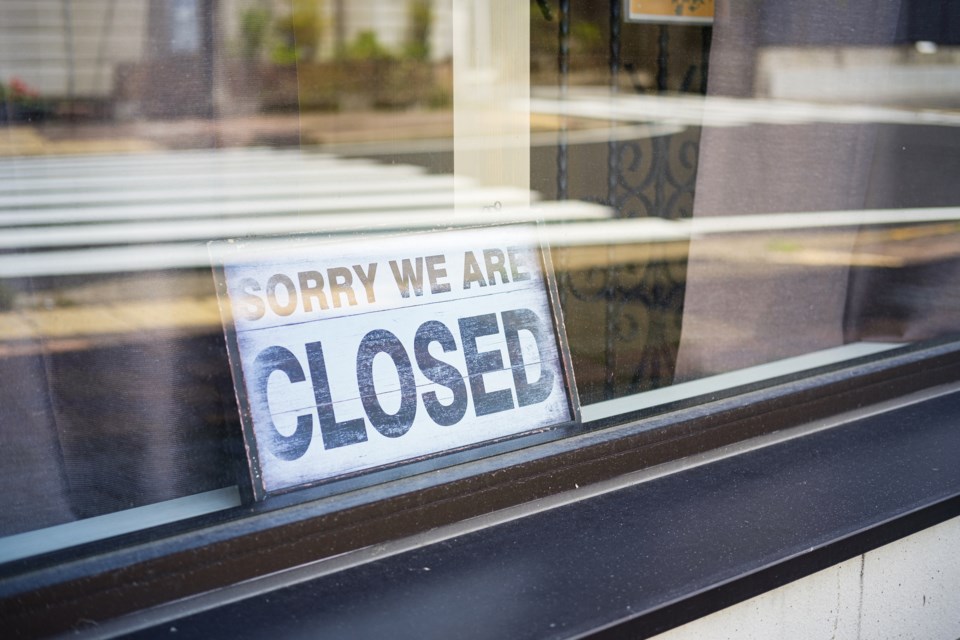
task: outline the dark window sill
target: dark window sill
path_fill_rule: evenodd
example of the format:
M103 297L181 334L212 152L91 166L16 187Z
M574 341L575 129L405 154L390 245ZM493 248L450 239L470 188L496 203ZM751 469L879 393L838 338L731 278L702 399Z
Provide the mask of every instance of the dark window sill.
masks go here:
M164 635L174 626L178 637L393 637L533 638L591 633L636 638L654 634L811 573L960 514L960 390L951 393L669 475L327 575L144 629L145 637ZM243 596L243 588L222 598Z

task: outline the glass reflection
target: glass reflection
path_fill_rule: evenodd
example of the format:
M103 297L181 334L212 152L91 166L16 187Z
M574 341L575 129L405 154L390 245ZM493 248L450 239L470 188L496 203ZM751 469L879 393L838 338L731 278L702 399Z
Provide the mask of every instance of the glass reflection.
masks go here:
M954 176L960 137L960 9L948 3L859 0L830 4L716 1L713 22L633 22L625 2L548 0L519 5L525 29L505 31L512 2L476 0L287 0L154 0L41 3L0 1L0 457L5 492L0 501L0 536L180 499L197 499L158 520L175 519L236 504L236 465L243 463L237 414L205 241L246 235L371 232L544 218L557 272L580 395L588 417L613 416L959 331L960 184ZM112 521L75 542L123 531L128 524ZM504 93L469 96L456 85Z

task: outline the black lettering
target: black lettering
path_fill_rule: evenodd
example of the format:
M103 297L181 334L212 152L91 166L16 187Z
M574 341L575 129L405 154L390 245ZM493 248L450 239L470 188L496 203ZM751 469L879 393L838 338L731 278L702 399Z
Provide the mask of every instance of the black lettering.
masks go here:
M508 259L510 263L512 278L514 282L529 280L531 279L531 274L525 271L521 271L522 267L527 266L526 258L527 254L523 248L517 247L508 247L507 252Z
M311 299L316 299L321 310L327 310L328 308L326 297L323 292L324 280L321 274L316 271L298 272L298 277L304 312L309 312L313 311Z
M357 305L355 294L352 287L352 276L349 269L341 267L327 269L328 282L330 289L330 296L334 307L339 308L341 305L340 297L345 294L349 305L353 306Z
M366 441L367 439L365 424L363 418L358 418L341 422L336 419L321 342L317 341L306 345L306 350L320 425L321 435L325 449L332 449Z
M417 257L415 263L417 267L414 268L409 259L403 259L401 263L402 267L398 267L397 262L393 260L389 262L392 272L402 297L405 298L410 298L410 288L412 284L416 296L422 296L423 290L423 257Z
M273 312L280 316L287 316L292 314L295 310L297 306L297 295L295 286L292 280L284 274L275 274L268 279L266 291L268 303ZM277 298L277 287L281 284L286 291L286 302L282 305Z
M514 405L511 391L507 389L486 392L483 376L486 373L502 370L504 366L500 350L494 350L478 353L476 342L477 337L496 334L499 330L496 315L492 313L483 315L459 319L459 327L476 415L480 416L513 409Z
M369 263L366 275L363 271L361 265L353 265L353 268L357 275L360 281L364 286L368 303L375 303L374 281L378 264L379 263Z
M448 277L444 267L445 259L444 255L434 255L425 258L428 279L431 286L431 292L434 294L449 292L452 286L448 283L439 282L439 279Z
M483 252L488 281L490 285L496 285L496 274L500 274L501 283L505 284L509 282L503 251L499 249L487 249Z
M518 404L522 407L542 402L548 398L552 390L554 379L553 372L543 366L544 340L540 318L532 311L527 308L502 312L502 319L516 391ZM519 336L519 331L528 331L533 337L537 346L541 366L539 379L531 384L527 378Z
M487 284L483 277L480 267L475 257L471 251L466 251L464 257L464 276L463 289L469 289L472 283L476 282L482 287Z
M426 411L435 423L442 426L450 426L460 421L466 413L468 397L465 383L461 372L450 364L434 358L429 351L429 345L433 342L439 343L445 353L457 350L454 336L445 325L435 320L424 322L418 329L414 343L415 358L420 369L426 378L451 390L455 396L449 405L442 404L433 390L422 395Z
M408 431L414 422L417 407L416 382L410 360L400 340L391 332L384 330L373 330L365 335L360 344L357 355L356 368L358 384L363 405L370 422L382 435L392 438L400 437ZM396 414L386 413L380 404L373 379L373 367L375 356L381 352L387 354L392 360L399 375L401 399L400 406Z
M261 290L259 283L255 280L251 278L243 278L238 284L243 295L241 301L245 306L241 311L241 317L248 320L257 320L263 317L265 313L265 305L264 300L252 292Z
M285 374L291 383L299 383L305 380L304 372L295 355L287 349L279 346L271 346L260 352L254 362L254 381L256 392L252 400L258 414L268 421L270 426L268 448L278 458L288 461L296 460L304 455L312 440L313 423L311 414L298 415L296 428L291 436L285 436L279 432L273 420L268 397L268 382L271 374L276 370Z

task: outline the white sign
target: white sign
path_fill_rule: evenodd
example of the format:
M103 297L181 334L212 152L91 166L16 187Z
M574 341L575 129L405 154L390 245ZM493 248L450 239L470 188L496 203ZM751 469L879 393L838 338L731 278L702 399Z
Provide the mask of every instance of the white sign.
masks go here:
M556 309L536 227L517 226L386 237L380 236L323 244L299 241L215 244L210 247L217 269L218 286L256 496L538 430L575 420L577 408L556 324Z

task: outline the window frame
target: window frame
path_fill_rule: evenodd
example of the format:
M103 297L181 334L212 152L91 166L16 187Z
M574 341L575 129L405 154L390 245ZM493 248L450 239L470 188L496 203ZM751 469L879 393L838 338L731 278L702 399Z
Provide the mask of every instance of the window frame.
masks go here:
M805 437L803 430L848 413L871 416L882 403L960 381L960 341L942 340L910 347L708 397L600 421L583 434L339 495L310 500L310 489L233 510L228 520L213 514L0 566L0 613L15 630L34 635L70 631L80 621L103 622L121 616L299 567L333 562L345 554L407 540L447 526L464 531L489 527L482 518L535 504L580 487L595 486L637 473L654 472L673 461L686 466L698 457L765 437Z
M0 565L0 613L14 633L34 635L64 632L90 624L99 624L185 599L221 608L229 600L221 591L244 582L282 586L300 575L346 572L349 559L370 563L378 558L378 549L409 550L473 531L488 532L507 519L530 524L541 510L586 503L599 490L622 496L626 485L738 452L758 441L770 443L789 438L812 442L819 424L895 412L898 400L960 381L960 341L940 340L669 404L604 418L565 438L528 439L519 450L515 441L491 457L463 461L453 466L378 476L333 493L328 485L271 497L267 503L252 504ZM771 587L910 532L960 514L960 502L956 494L890 522L869 524L860 536L831 542L752 579L710 592L682 595L675 604L641 619L632 618L607 632L633 637L672 626Z

